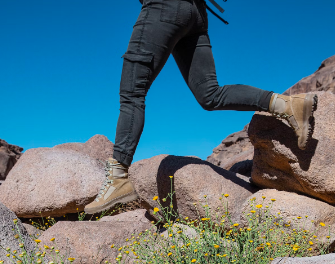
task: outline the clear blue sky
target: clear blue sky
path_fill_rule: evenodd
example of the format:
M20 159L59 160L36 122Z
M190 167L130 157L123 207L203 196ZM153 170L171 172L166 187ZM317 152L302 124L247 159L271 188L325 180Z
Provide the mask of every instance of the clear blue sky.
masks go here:
M113 143L119 111L119 87L122 64L121 56L125 53L132 29L141 8L139 0L28 0L0 0L0 94L1 98L0 137L10 143L21 146L26 150L31 148L48 147L67 142L84 142L97 133L106 135ZM231 23L227 26L209 14L209 30L220 85L242 83L281 93L298 81L314 72L323 60L335 54L334 14L335 0L254 0L229 0L225 3L221 0L217 0L226 10L223 17ZM251 119L253 112L218 111L207 112L199 106L183 80L172 56L150 90L147 97L146 120L143 134L133 161L160 154L193 155L205 159L226 136L243 128Z

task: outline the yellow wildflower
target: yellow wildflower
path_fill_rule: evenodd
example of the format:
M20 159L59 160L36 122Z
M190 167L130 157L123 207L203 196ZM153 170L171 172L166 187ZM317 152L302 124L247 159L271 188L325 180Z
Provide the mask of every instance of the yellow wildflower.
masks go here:
M262 208L264 206L260 204L259 204L255 206L257 207L255 208Z
M72 263L75 259L76 258L68 258L68 260Z
M196 259L192 259L191 261L192 263L196 262Z
M172 176L168 176L172 179L174 177Z
M229 197L229 194L224 194L224 197Z
M220 246L215 244L214 243L214 248L218 249Z
M170 253L169 251L168 256L172 255L171 251Z
M154 210L154 212L158 212L159 210L159 208L155 207Z
M254 214L255 213L257 212L254 210L249 211Z
M154 196L153 199L154 201L158 199L158 196Z
M320 222L320 225L324 227L326 225L322 222Z
M55 239L56 238L51 238L50 241L54 241Z
M315 244L311 241L309 241L309 244L311 245Z

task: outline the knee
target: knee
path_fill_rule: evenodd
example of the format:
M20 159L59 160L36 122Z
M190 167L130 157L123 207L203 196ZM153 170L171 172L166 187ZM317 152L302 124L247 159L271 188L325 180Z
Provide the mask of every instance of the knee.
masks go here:
M120 104L125 106L126 105L132 105L139 108L145 108L145 94L140 94L132 92L122 92L124 93L120 93Z
M198 101L200 105L204 110L209 111L213 111L214 109L214 104L210 101L206 100L208 101L202 102L200 102Z
M203 109L207 111L211 111L215 110L215 105L217 92L220 87L219 87L217 83L212 83L207 81L207 82L202 83L195 86L192 90L195 96L197 101Z

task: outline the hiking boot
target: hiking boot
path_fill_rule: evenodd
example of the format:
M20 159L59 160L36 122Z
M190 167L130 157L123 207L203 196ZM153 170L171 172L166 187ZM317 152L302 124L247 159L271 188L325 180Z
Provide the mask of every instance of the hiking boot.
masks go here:
M125 203L130 202L137 199L138 197L133 185L128 178L128 167L124 166L114 159L111 158L106 161L106 165L105 169L106 173L106 178L97 196L93 202L87 205L84 210L88 214L92 214L106 210L111 208L118 203Z
M274 116L284 118L288 121L290 125L294 130L298 138L298 147L303 150L306 148L307 142L311 138L312 132L313 114L317 106L318 98L316 94L300 94L289 96L278 94L273 94L270 101L269 110Z

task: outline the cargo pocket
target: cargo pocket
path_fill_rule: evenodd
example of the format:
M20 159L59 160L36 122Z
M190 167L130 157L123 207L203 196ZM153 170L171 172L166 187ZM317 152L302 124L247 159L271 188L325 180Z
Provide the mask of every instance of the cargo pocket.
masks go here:
M192 1L190 0L163 0L162 3L160 21L177 25L184 26L188 24L191 18L192 14Z
M133 53L127 52L121 57L124 58L124 63L122 72L121 83L121 88L123 91L136 93L139 94L146 94L149 87L150 77L152 76L153 66L153 59L154 55L150 53Z

